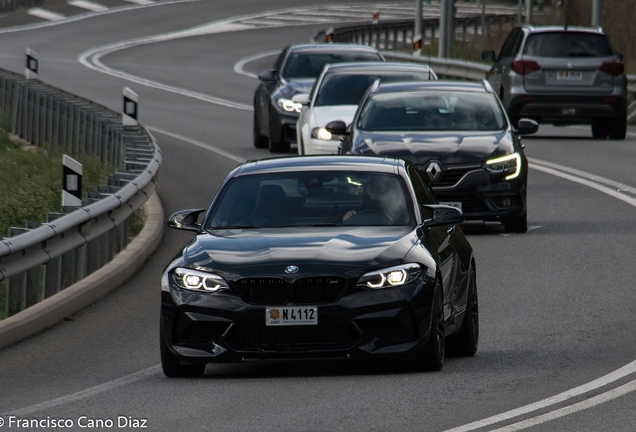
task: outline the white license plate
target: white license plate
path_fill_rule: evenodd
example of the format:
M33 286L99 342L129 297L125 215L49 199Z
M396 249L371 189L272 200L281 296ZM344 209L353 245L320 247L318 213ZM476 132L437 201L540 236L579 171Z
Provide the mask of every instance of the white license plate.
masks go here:
M302 307L269 307L265 309L265 320L266 326L281 326L304 325L318 325L318 308L314 306L304 306Z
M440 202L441 205L445 205L454 207L460 209L458 210L462 210L462 203L460 202Z
M557 80L572 81L577 81L582 80L582 72L578 71L557 71Z

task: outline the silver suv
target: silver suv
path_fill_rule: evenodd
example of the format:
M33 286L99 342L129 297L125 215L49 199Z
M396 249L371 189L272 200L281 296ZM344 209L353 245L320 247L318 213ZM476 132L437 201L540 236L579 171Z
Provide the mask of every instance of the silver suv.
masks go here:
M523 117L534 119L539 122L558 125L591 124L594 138L624 139L626 134L627 98L627 82L621 54L615 53L607 37L600 28L522 26L513 29L504 43L497 59L494 51L482 52L482 60L495 62L488 74L488 80L499 95L513 124Z

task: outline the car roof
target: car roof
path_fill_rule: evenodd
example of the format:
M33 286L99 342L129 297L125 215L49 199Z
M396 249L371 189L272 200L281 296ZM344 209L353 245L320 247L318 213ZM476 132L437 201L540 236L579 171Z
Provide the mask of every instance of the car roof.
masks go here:
M428 90L433 91L437 90L450 91L483 92L490 92L486 85L482 82L457 81L447 80L441 80L439 81L409 82L401 82L380 84L380 86L377 93L387 93L413 91L421 91Z
M377 49L369 46L353 44L314 44L308 43L306 44L298 44L289 46L290 52L318 52L322 51L329 52L358 51L363 51L375 53L378 53Z
M542 26L522 25L521 27L527 30L532 33L557 32L582 32L596 34L604 34L602 27L592 27L572 26L568 26L567 29L563 26Z
M383 69L381 70L388 69L398 71L419 71L426 72L431 70L428 65L412 63L398 62L348 62L346 63L338 63L328 65L328 72L350 72L348 71L363 72L376 70Z
M272 158L251 161L247 161L236 169L234 176L290 171L360 171L382 173L397 173L398 168L406 166L407 162L401 159L386 157L335 155L317 155L313 156Z

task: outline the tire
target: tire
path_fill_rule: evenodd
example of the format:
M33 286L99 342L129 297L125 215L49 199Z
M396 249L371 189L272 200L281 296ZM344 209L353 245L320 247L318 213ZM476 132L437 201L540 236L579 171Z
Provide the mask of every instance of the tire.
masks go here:
M592 132L593 138L599 139L603 139L608 137L609 131L608 123L605 121L600 120L602 121L596 121L592 123Z
M160 332L160 351L162 368L164 373L167 377L199 377L203 375L206 366L205 364L197 365L182 365L177 357L171 353L166 344L163 329L163 323L161 323Z
M271 122L271 116L270 114L269 139L269 149L271 153L289 153L290 149L290 143L282 141L280 142L274 141L272 138L273 134L272 132L273 128Z
M505 232L510 233L523 233L527 232L527 213L524 213L522 216L507 218L502 221L504 228Z
M258 124L257 111L255 107L253 119L253 135L254 147L260 149L267 148L269 143L268 138L261 135Z
M615 140L624 140L626 136L627 124L626 117L622 117L616 119L609 122L609 138Z
M431 321L431 329L428 342L420 354L416 357L417 366L423 370L432 371L438 371L443 368L446 350L445 331L445 324L443 320L443 296L441 284L437 281L435 289L438 294L433 306L433 315Z
M474 269L471 265L469 277L469 283L466 306L466 311L458 332L447 342L448 352L458 356L469 357L473 356L476 352L478 347L479 333L479 314L476 278Z

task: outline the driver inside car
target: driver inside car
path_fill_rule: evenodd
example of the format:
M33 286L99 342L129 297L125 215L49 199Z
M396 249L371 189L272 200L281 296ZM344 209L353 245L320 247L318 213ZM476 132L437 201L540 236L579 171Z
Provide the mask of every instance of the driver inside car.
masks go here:
M371 179L364 187L362 202L362 208L358 210L350 210L345 213L342 219L343 223L350 221L349 223L353 223L352 216L373 213L378 214L383 220L384 224L400 224L404 223L403 204L395 200L396 194L391 193L394 186L390 181L383 181L380 179Z

